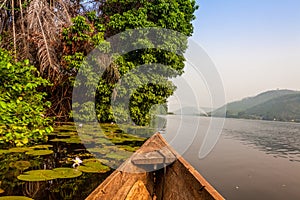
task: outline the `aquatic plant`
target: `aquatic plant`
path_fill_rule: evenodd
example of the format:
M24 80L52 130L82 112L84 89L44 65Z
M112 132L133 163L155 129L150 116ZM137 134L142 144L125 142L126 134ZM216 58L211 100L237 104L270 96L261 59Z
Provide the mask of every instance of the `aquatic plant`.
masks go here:
M17 161L15 162L11 162L9 166L13 168L16 168L22 171L28 169L31 165L29 161Z
M56 168L52 170L55 172L56 176L56 178L74 178L78 177L82 175L82 172L78 170L70 168Z
M101 147L89 148L88 151L94 154L96 153L101 154L107 154L117 150L118 149L114 146L105 146Z
M79 166L78 169L79 170L86 173L104 173L110 171L110 168L107 166L102 164L99 160L95 159L88 159L83 161L83 165Z
M37 145L29 147L31 149L46 149L54 147L52 146L54 145L44 144L42 145Z
M134 152L140 148L141 147L136 146L134 147L126 145L118 145L118 148L122 150L125 150L130 152Z
M51 150L32 150L25 153L28 155L37 156L49 155L55 153Z
M0 196L0 200L33 200L33 199L28 197L22 196L2 196L1 198Z
M74 159L71 160L75 163L71 166L74 168L79 166L82 162L82 160L78 157L77 157Z
M114 152L108 153L108 154L104 156L106 158L118 160L123 160L129 158L132 154L132 153L125 151L116 151L118 152Z
M14 147L16 148L11 148L10 147L9 152L14 153L23 153L31 150L33 150L27 147Z
M73 136L69 138L56 138L49 141L54 142L62 142L69 143L80 144L82 143L79 137L77 136Z
M12 153L8 150L0 149L0 155L3 154Z
M19 180L26 181L33 181L31 182L38 181L46 181L56 179L75 178L81 176L82 172L78 170L71 168L56 168L52 170L34 170L28 171L23 174L22 174L17 177Z
M55 171L51 170L32 170L25 172L25 173L18 176L17 179L24 181L46 181L56 179L57 176L56 175Z

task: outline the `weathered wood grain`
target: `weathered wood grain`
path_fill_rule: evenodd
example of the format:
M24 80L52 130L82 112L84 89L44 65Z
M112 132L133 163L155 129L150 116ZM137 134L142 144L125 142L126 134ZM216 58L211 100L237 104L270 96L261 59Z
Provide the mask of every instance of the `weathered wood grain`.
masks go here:
M144 145L116 170L99 186L87 197L87 200L170 200L223 200L224 198L186 161L171 147L170 147L162 136L158 133L147 140ZM159 165L164 168L154 171L153 169Z

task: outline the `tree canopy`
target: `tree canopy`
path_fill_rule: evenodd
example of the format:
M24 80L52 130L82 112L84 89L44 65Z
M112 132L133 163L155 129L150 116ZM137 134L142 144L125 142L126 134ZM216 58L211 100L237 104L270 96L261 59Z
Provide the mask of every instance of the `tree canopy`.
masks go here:
M194 0L121 0L95 0L89 1L75 0L0 0L0 29L1 41L0 46L11 51L15 60L29 59L30 63L35 66L41 76L52 82L51 86L46 86L43 90L49 94L47 98L52 104L47 112L47 116L56 116L56 120L70 120L72 93L74 82L79 70L91 64L84 60L94 49L100 49L103 54L101 58L103 72L100 77L94 79L90 78L100 73L91 70L89 80L81 82L88 92L96 81L97 86L96 97L96 105L87 102L77 110L83 115L95 106L98 120L102 122L115 121L121 121L130 118L137 124L144 125L148 123L150 117L149 112L154 104L165 104L168 97L173 94L175 87L168 79L180 75L184 72L184 59L183 54L187 46L187 36L192 36L193 28L192 21L195 17L194 13L197 8ZM149 48L155 45L152 38L146 37L137 43L148 43L147 48L117 55L113 54L115 48L107 39L130 29L147 28L152 27L168 29L181 33L186 36L177 38L157 34L155 38L167 48ZM141 66L147 66L157 72L150 77L146 75L138 78L148 80L133 92L128 90L140 81L129 75ZM112 107L114 101L120 102L129 101L129 113L124 113L124 105L119 104ZM169 66L172 72L165 69L158 74L160 65ZM103 68L105 62L108 66ZM151 83L150 79L157 81Z

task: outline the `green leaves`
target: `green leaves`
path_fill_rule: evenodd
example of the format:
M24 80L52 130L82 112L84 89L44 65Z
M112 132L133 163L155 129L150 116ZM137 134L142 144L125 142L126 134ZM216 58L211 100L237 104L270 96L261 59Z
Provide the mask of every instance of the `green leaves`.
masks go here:
M0 101L0 104L1 108L6 109L7 108L7 104L3 101Z
M93 159L89 159L87 160L83 160L83 165L81 165L78 167L78 171L79 170L86 173L105 173L109 171L110 171L110 169L109 167L102 164L99 160Z
M53 130L49 124L51 120L44 117L43 116L45 109L49 106L49 102L44 102L44 98L45 94L37 91L37 88L48 85L48 82L40 77L35 76L36 68L30 65L28 60L21 62L14 62L8 51L0 50L0 80L1 85L0 90L0 144L15 146L22 146L31 143L37 142L46 139L46 132L49 133Z
M99 121L104 122L116 121L121 122L128 122L130 117L137 125L148 125L151 118L150 110L156 104L165 105L168 97L173 94L176 88L169 80L182 74L185 60L183 54L187 47L187 36L191 36L193 31L192 19L195 19L194 13L197 8L194 0L158 0L154 1L142 0L108 0L102 2L99 10L87 13L83 16L75 17L71 26L63 30L64 41L70 54L64 57L68 69L80 69L79 74L81 78L73 88L80 87L82 91L87 91L86 94L79 95L88 97L86 101L80 100L79 102L73 101L73 116L83 121L91 121L96 117L89 115L96 107L96 114ZM82 59L88 54L94 49L103 54L96 58ZM121 32L117 44L110 44L108 39ZM132 74L140 67L146 65L150 68L136 75ZM150 28L160 30L153 34L140 28ZM129 49L133 50L124 54L115 49ZM90 97L96 97L96 105L92 102ZM117 105L112 105L114 101L118 101ZM162 64L166 68L159 68ZM167 29L175 31L166 32ZM96 95L93 93L97 87ZM126 77L129 73L132 76ZM116 84L121 81L121 85ZM135 30L131 32L127 30Z
M56 168L52 170L34 170L28 171L23 174L19 175L17 178L20 180L25 181L29 181L33 182L38 181L46 181L55 179L59 179L74 178L78 177L82 175L82 172L78 170L70 168Z

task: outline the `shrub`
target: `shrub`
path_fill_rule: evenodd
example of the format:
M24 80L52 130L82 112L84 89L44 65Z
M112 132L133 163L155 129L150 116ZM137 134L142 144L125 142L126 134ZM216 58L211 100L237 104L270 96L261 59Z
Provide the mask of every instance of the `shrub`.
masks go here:
M45 140L47 137L47 133L50 133L54 129L50 126L51 120L43 115L46 108L50 106L50 102L45 102L44 98L46 94L37 90L39 87L49 85L48 81L38 76L38 73L35 67L30 65L28 60L18 62L14 62L8 51L0 49L0 144L12 146L20 146Z

